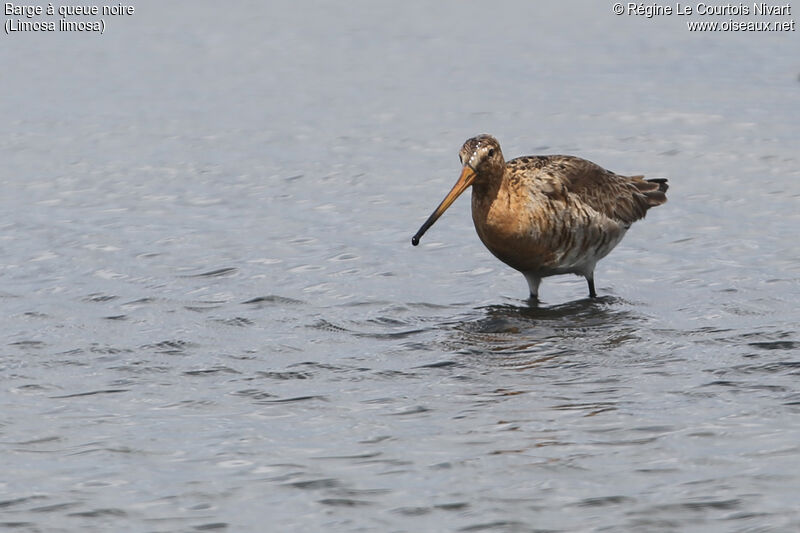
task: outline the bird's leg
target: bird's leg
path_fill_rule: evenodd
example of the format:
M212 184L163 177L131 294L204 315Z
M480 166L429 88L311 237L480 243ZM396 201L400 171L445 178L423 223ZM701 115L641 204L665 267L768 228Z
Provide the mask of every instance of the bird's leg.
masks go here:
M593 277L593 273L586 276L586 278L589 289L589 297L592 298L596 298L597 296L595 289L594 281Z
M529 273L523 273L529 286L530 295L529 299L534 302L538 302L538 292L539 286L541 282L541 278Z

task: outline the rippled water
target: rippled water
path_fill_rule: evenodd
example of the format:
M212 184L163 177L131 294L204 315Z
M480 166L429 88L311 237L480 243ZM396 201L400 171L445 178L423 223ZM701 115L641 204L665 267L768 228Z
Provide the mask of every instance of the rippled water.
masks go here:
M796 34L689 34L679 18L615 17L604 3L403 3L291 3L138 2L135 16L111 20L104 35L4 35L0 52L4 73L0 143L0 300L3 310L0 403L0 527L20 531L791 531L800 528L800 386L800 253L799 90ZM459 200L414 249L408 240L458 177L457 151L464 139L482 131L497 135L508 157L532 153L574 153L622 173L670 177L670 201L637 224L595 272L600 298L588 301L582 278L547 278L541 286L542 306L530 307L524 278L493 259L472 230L467 199Z

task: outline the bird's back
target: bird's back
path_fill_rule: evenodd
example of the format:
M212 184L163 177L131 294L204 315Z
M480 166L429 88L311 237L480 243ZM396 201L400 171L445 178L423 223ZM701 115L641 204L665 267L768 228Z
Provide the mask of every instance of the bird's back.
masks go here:
M511 180L530 180L534 186L545 184L542 190L548 197L564 200L572 199L588 206L595 211L622 223L627 226L644 217L648 209L665 203L668 184L665 178L646 179L642 176L622 176L607 170L592 162L578 157L565 155L549 155L545 156L524 156L507 162L508 174Z

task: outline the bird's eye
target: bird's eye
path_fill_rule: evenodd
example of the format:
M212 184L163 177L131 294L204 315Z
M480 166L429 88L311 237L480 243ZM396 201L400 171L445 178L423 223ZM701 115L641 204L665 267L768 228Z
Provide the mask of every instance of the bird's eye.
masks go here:
M490 157L494 156L495 152L494 148L490 148L487 153L488 156Z

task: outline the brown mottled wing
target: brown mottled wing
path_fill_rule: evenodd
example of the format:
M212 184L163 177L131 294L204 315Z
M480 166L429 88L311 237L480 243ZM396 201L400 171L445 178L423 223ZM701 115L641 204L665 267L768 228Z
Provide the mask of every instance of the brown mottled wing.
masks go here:
M665 203L667 199L665 193L668 187L667 179L657 179L647 180L640 176L627 177L615 174L590 161L571 156L556 155L520 158L509 163L525 160L525 166L538 167L538 174L554 184L560 183L564 189L597 211L628 225L644 217L649 208Z

